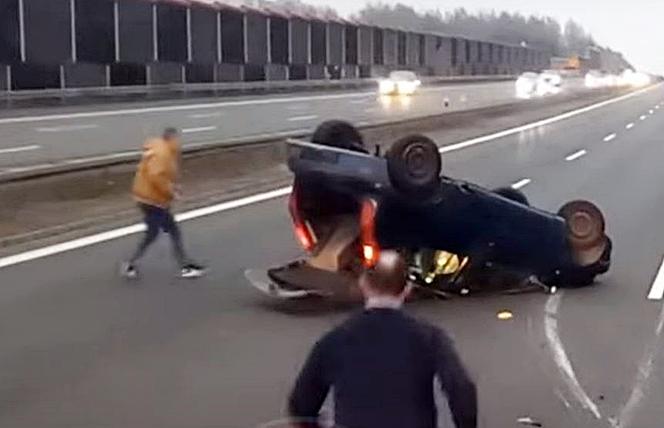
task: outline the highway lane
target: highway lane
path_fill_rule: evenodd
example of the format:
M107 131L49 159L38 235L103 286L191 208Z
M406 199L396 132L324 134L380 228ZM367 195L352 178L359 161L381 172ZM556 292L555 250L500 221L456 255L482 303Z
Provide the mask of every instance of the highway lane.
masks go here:
M1 425L16 427L49 426L199 426L252 427L280 415L289 386L310 345L321 333L345 317L349 309L322 304L308 306L275 304L245 285L243 269L283 261L300 254L292 238L283 200L274 200L190 222L184 226L189 246L213 266L209 277L191 284L173 278L174 270L164 266L169 250L165 241L145 260L143 280L128 284L116 278L115 263L131 250L136 238L126 238L0 270L0 375ZM656 334L663 302L645 299L664 254L664 233L659 226L664 210L661 134L664 130L664 112L654 113L642 122L637 117L664 100L662 88L550 125L443 155L447 172L492 186L504 186L530 179L522 188L534 204L554 210L573 196L595 199L605 210L610 233L616 243L614 269L597 286L550 296L540 294L470 298L446 302L427 301L411 304L407 309L444 327L454 336L480 387L482 427L516 427L516 418L529 416L548 426L609 427L611 418L622 419L625 427L650 427L661 419L660 402L652 394L662 393L661 343ZM559 344L575 375L572 383L552 350ZM496 313L505 308L514 312L512 321L497 321ZM638 376L650 360L652 369L644 382ZM583 148L587 154L569 162L565 158ZM645 399L632 399L635 391L644 392ZM636 118L638 122L628 133L625 127ZM614 132L617 137L605 143L604 138ZM599 418L586 406L589 399Z
M508 103L515 100L514 83L509 81L422 87L419 93L412 97L378 97L375 91L368 90L347 92L276 95L261 97L226 99L219 101L207 99L167 104L163 102L127 104L112 106L89 107L81 110L69 108L17 112L15 117L0 117L0 170L63 161L70 159L103 156L136 151L146 137L159 134L165 126L176 126L183 130L185 145L258 137L287 132L311 130L320 121L332 118L348 119L358 123L374 123L390 119L395 120ZM579 82L573 81L566 86L568 91L579 90Z

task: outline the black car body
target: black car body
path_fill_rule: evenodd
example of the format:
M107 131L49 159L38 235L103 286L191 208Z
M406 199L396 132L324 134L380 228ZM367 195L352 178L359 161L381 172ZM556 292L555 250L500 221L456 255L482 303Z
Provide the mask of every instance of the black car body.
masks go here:
M311 294L332 295L340 291L348 293L362 268L371 265L382 249L397 249L406 253L411 261L412 279L430 288L459 288L460 271L438 276L435 281L424 281L426 273L435 267L435 260L423 261L423 254L436 254L441 251L463 257L465 270L492 272L500 270L518 273L521 278L534 277L548 286L585 285L609 268L611 245L604 232L604 221L596 207L588 202L578 201L568 205L557 215L528 206L525 200L510 198L467 182L443 176L436 177L436 185L426 191L395 185L396 179L390 168L390 158L358 151L300 141L289 141L288 166L296 176L289 206L296 235L310 256L285 266L269 269L260 288L270 294L286 297L298 297Z

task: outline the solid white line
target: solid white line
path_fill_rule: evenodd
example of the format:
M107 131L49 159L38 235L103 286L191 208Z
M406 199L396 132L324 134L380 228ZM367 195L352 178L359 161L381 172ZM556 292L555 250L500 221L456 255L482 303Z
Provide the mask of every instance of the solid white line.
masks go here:
M297 116L291 117L286 120L290 121L305 121L314 120L318 118L318 116L316 115L308 115L304 116Z
M641 122L642 121L646 120L647 116L643 115L641 115L640 118Z
M636 125L633 123L633 122L626 125L626 129L628 129L628 130L633 128Z
M213 118L222 116L222 113L218 112L214 113L211 113L195 114L190 115L189 117L193 119L196 119Z
M587 153L588 152L584 149L583 149L571 154L564 159L567 161L573 161L577 159L586 155Z
M636 96L651 90L654 88L646 88L635 92L601 102L549 118L495 133L454 144L445 146L439 149L440 153L446 153L462 149L480 144L500 138L520 133L520 132L536 128L561 121L625 100Z
M611 141L617 137L617 134L615 133L614 133L607 135L603 140L604 142L608 142Z
M522 188L526 186L532 182L532 180L528 178L525 178L516 182L511 185L512 188L517 190Z
M0 149L0 154L4 154L15 153L19 152L36 150L41 148L41 146L37 145L28 145L30 146L9 147L11 148Z
M215 130L218 128L215 126L208 126L204 127L188 128L182 129L182 133L185 134L201 132L206 132Z
M100 126L92 124L87 125L70 125L54 127L46 127L36 128L36 132L66 132L83 130L92 129L98 128Z
M602 419L597 405L593 402L580 384L577 378L572 365L566 353L558 332L557 314L562 298L563 292L558 293L549 297L545 307L545 317L544 321L546 338L555 363L563 378L568 388L582 406L593 414L598 419Z
M8 118L0 119L0 125L7 124L34 122L101 117L133 115L151 113L178 111L183 111L253 105L260 105L310 101L364 97L374 92L355 93L281 98L248 100L228 101L214 103L192 104L115 110L73 113L38 116L32 116Z
M126 227L42 248L11 256L0 258L0 268L25 262L107 241L143 231L143 225L134 225ZM644 89L633 93L609 100L578 110L530 124L478 138L442 148L440 152L456 150L488 141L546 124L555 122L629 98L645 92L651 89ZM288 187L250 196L237 200L193 211L194 214L209 211L218 212L284 196L290 193L292 187ZM179 222L191 218L192 212L177 215ZM313 97L301 97L305 100L311 100ZM364 96L361 94L355 94L352 96ZM223 208L228 206L232 208Z
M34 260L88 246L116 239L138 233L144 230L144 224L135 224L132 225L50 246L26 252L11 256L0 258L0 268L2 268ZM180 222L234 209L245 206L281 197L290 194L292 188L290 186L264 193L226 202L176 215L176 220Z
M639 363L635 382L631 393L627 401L621 410L617 418L610 420L611 424L614 428L625 428L630 426L635 414L638 405L641 400L646 394L646 388L651 374L655 364L655 359L660 346L662 329L664 328L664 304L660 311L657 324L653 338L647 346L643 357Z
M650 300L661 300L664 296L664 259L663 259L658 272L652 285L649 293L647 297Z

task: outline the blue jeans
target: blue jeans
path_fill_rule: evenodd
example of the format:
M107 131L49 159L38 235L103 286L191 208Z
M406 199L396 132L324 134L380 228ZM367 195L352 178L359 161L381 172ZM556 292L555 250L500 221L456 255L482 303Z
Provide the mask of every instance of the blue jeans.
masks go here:
M186 257L179 228L173 216L168 208L163 208L142 203L138 203L139 208L143 213L145 222L147 229L143 238L129 262L134 263L140 259L151 244L155 241L158 236L160 231L167 233L171 239L174 255L180 266L184 266L188 262Z

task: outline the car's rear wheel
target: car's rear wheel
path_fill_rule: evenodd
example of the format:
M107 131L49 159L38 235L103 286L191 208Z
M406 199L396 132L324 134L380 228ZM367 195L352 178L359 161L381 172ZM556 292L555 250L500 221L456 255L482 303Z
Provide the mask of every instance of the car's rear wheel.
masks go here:
M494 190L494 194L495 193L505 198L518 203L528 206L531 206L525 194L520 190L509 187L502 187Z
M386 154L389 175L393 186L403 193L426 195L431 193L438 186L442 165L437 145L430 138L420 135L414 135L402 138L393 144Z

